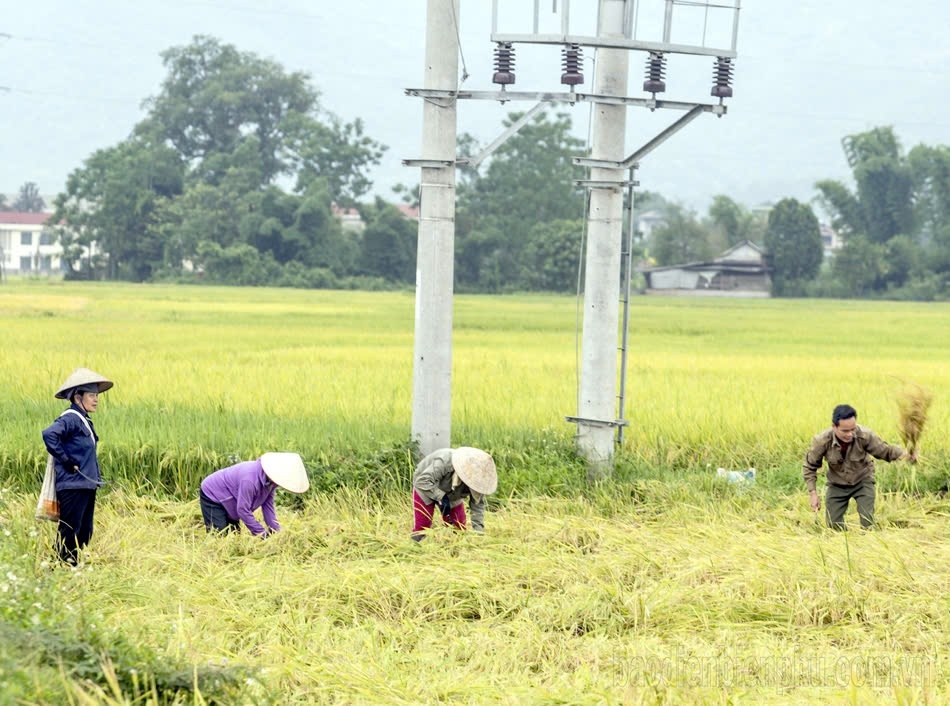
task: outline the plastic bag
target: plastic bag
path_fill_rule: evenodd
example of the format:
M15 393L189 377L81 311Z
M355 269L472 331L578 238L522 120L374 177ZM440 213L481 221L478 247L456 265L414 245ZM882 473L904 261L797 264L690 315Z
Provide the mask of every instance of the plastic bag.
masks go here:
M723 468L717 468L717 477L726 480L730 483L747 484L753 484L756 480L756 468L750 468L744 471L732 470L727 470Z
M55 470L53 457L49 455L42 487L40 493L36 509L36 519L58 522L60 515L60 510L55 485Z

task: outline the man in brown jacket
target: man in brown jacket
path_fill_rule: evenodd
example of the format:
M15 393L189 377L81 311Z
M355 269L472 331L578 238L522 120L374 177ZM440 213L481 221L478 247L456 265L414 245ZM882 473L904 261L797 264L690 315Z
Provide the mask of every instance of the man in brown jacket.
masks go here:
M887 444L871 430L856 424L857 411L849 405L843 404L835 407L832 416L832 427L814 437L803 464L803 475L810 497L812 511L818 512L822 505L816 488L817 472L825 460L828 464L826 491L826 519L828 526L834 529L845 529L844 516L851 499L855 499L862 528L871 528L874 520L875 500L874 458L890 462L901 460L916 462L916 450L912 456L900 446Z

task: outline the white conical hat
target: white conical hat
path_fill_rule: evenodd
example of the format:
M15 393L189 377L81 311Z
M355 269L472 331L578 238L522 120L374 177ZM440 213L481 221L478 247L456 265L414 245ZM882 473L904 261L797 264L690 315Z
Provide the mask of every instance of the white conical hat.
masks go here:
M304 493L309 487L309 481L303 461L299 454L288 452L267 452L260 457L262 468L269 479L282 488L294 493Z
M99 393L105 392L113 387L113 382L105 378L101 375L87 368L81 367L72 372L56 393L55 397L59 399L66 399L68 392L73 389L82 385L88 385L97 384Z
M483 495L493 494L497 488L497 475L495 463L489 454L479 449L471 447L459 447L452 451L451 459L452 467L462 480L470 489Z

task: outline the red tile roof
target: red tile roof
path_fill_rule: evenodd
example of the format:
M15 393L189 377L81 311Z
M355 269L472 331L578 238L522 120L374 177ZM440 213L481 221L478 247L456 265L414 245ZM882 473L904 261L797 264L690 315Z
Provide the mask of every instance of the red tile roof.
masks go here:
M420 209L417 207L411 206L408 204L400 203L396 205L397 209L407 218L412 219L419 219L420 215Z
M355 216L359 217L359 211L355 208L350 207L345 209L334 202L330 204L333 215L341 217L346 216Z
M44 225L52 214L47 213L23 212L12 211L0 211L0 224L15 225Z

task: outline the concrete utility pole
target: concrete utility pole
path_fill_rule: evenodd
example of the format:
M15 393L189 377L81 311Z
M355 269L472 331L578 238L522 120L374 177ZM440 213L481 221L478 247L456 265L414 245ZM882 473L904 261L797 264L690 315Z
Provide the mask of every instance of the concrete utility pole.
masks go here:
M423 455L439 448L450 446L455 214L457 99L450 98L427 98L423 105L423 142L421 179L416 282L412 435ZM426 89L453 91L457 90L459 53L456 29L459 18L460 0L428 0L424 84Z
M578 409L577 444L579 453L588 461L588 478L597 479L609 473L613 455L616 415L617 341L622 241L623 182L625 171L618 166L624 157L625 141L626 105L596 103L591 120L591 158L619 163L617 168L593 168L590 175L592 181L617 182L616 187L591 188L588 216L588 238L585 274L584 308L582 338L582 363ZM626 49L598 47L595 65L594 94L624 97L627 93L629 53ZM600 0L598 37L622 39L626 0Z

